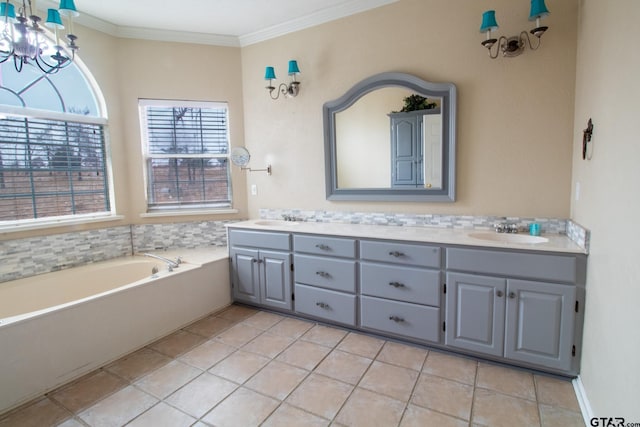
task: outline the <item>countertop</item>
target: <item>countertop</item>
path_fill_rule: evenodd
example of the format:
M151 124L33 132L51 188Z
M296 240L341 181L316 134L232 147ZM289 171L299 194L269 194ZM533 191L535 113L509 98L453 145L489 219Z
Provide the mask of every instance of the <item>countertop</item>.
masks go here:
M330 235L341 237L368 238L454 245L550 252L587 254L586 250L569 239L566 235L554 234L542 234L549 241L538 243L527 243L495 241L473 237L474 234L495 234L494 230L440 228L432 227L419 227L330 223L308 222L292 222L276 220L249 220L235 223L227 224L227 228L233 228L260 231L274 231L294 233ZM524 237L529 234L519 233Z

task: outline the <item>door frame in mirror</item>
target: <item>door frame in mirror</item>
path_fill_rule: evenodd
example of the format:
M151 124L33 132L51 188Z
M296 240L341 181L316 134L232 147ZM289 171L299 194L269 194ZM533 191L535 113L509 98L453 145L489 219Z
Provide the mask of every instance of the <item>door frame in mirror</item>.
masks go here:
M365 79L358 83L338 99L325 103L323 107L323 116L325 151L325 166L326 196L327 200L364 201L451 202L455 201L455 181L456 125L456 86L452 83L434 83L423 80L413 75L396 72L388 72L375 75ZM336 137L336 125L335 114L348 108L366 94L377 89L396 86L408 89L426 97L437 97L441 98L443 146L443 184L441 189L365 188L339 188L337 176Z

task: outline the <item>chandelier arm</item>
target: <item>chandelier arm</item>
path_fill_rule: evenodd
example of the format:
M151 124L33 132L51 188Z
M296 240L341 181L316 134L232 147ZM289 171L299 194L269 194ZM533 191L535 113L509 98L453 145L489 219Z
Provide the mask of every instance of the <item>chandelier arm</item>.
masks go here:
M499 53L503 48L503 44L506 43L507 39L505 36L500 36L498 40L494 45L495 47L496 45L495 56L492 51L493 45L489 50L489 55L491 59L495 59L498 57Z
M273 87L268 87L269 91L269 96L270 94L271 99L276 100L279 98L280 92L278 88L277 92L275 89L277 88ZM273 94L275 90L276 94L275 98L273 95Z
M520 35L520 38L524 44L526 40L526 42L531 50L537 50L539 47L541 43L541 38L537 36L535 38L537 39L537 43L534 48L534 46L529 35L529 32L526 31L522 31Z

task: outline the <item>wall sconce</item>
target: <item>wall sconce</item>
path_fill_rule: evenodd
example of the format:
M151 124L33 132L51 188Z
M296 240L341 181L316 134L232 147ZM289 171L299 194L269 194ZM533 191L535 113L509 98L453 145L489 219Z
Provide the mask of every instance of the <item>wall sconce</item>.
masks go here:
M540 19L550 14L543 0L531 0L531 5L529 17L529 21L536 20L536 27L529 31L522 31L519 35L510 37L500 36L500 39L491 38L491 31L495 31L498 27L495 16L495 11L491 10L485 11L482 16L482 23L480 29L480 33L486 33L486 39L481 44L488 49L489 56L495 60L501 50L504 57L512 57L520 55L524 50L527 44L531 50L536 50L541 44L540 38L548 28L547 26L540 26ZM533 45L529 36L529 32L537 38L537 45ZM497 41L495 55L492 51L492 48Z
M295 97L298 95L300 82L296 81L296 74L301 72L300 71L296 60L290 60L288 64L288 75L292 77L292 80L289 85L282 83L279 86L275 97L274 98L273 93L276 88L272 85L272 80L276 79L274 67L270 66L267 66L265 72L265 80L269 80L268 86L266 86L272 99L278 99L280 94L281 93L289 98Z

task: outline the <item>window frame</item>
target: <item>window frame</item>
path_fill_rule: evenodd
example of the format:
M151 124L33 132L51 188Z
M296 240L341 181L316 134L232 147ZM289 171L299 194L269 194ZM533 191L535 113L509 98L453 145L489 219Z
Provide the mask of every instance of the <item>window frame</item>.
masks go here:
M138 98L138 113L140 124L140 129L143 179L146 211L139 216L144 217L156 217L187 215L216 214L229 214L238 212L234 207L231 163L230 154L231 149L230 110L228 102L220 101L206 101ZM186 154L182 153L168 154L150 154L150 148L148 118L146 107L217 109L224 108L226 120L226 133L227 149L225 154ZM149 165L151 159L183 159L185 158L216 159L226 159L226 167L228 203L209 202L181 204L181 203L158 205L151 203L150 174Z

